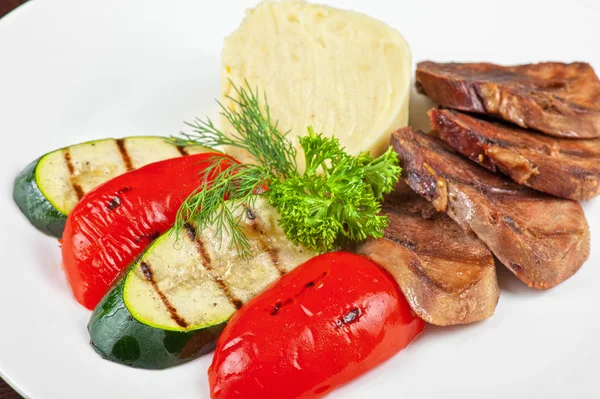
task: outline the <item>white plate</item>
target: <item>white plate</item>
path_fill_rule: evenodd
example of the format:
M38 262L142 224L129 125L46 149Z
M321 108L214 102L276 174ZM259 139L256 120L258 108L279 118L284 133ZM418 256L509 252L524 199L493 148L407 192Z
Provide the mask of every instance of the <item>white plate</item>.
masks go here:
M11 198L13 177L37 156L62 146L98 137L177 133L192 116L215 115L220 53L223 37L236 28L252 1L225 1L105 0L99 1L59 0L28 3L0 21L0 132L2 139L0 166L2 220L0 230L1 265L0 270L0 374L23 394L34 399L155 398L197 399L208 398L207 370L211 356L165 371L139 371L102 360L89 346L86 325L89 313L73 301L60 267L58 242L38 233L20 213ZM529 398L598 397L600 317L600 240L600 199L584 205L593 236L592 255L580 272L556 288L543 293L530 290L504 270L499 271L502 294L494 317L472 326L442 329L430 327L413 345L382 366L330 395L334 398L427 398L431 397L492 398ZM458 1L357 1L329 2L360 11L385 21L400 30L412 47L414 60L478 60L502 63L524 63L544 60L589 61L599 72L600 6L595 0L559 3ZM413 123L422 126L427 102L416 94L411 107Z

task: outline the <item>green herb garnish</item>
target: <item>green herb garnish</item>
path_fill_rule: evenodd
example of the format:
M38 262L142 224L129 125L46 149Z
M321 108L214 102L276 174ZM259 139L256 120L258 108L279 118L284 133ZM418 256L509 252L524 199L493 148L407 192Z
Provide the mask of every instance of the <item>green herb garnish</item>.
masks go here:
M257 90L252 91L247 82L245 87L234 87L238 98L231 98L234 107L228 108L221 104L221 113L237 131L227 135L216 128L210 119L204 120L197 119L189 124L194 133L183 134L183 138L170 138L173 143L179 145L200 145L214 149L223 146L233 146L243 149L253 156L256 164L235 164L223 169L222 163L227 156L216 156L201 185L182 205L176 217L175 232L181 230L187 221L194 220L199 231L210 225L216 225L218 234L229 233L232 238L232 244L242 256L250 256L250 245L239 224L245 212L240 212L240 207L251 206L257 194L264 195L280 214L279 224L292 242L320 252L329 251L350 242L363 240L369 237L381 237L388 222L387 216L379 215L383 195L392 191L401 171L397 156L390 147L383 155L375 159L367 152L354 156L347 154L336 137L325 137L308 126L308 135L299 138L305 161L305 172L301 174L297 170L295 149L285 133L281 133L273 122L265 96L263 109L260 105Z

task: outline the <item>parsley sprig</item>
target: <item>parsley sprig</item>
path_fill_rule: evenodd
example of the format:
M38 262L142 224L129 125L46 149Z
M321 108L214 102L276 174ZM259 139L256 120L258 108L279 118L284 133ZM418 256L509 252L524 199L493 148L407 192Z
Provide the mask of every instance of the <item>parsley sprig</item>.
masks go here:
M320 252L325 252L354 241L361 241L370 236L381 237L388 222L387 216L380 214L382 197L393 190L401 171L397 156L390 147L384 154L375 159L366 151L354 157L345 152L338 139L318 134L309 126L307 135L299 138L299 144L304 154L305 170L302 174L297 171L296 151L286 133L281 133L273 120L265 97L261 107L257 89L253 90L246 81L245 86L236 87L231 107L221 105L221 113L236 130L226 134L214 126L211 120L196 120L189 124L193 133L185 133L182 138L171 137L171 141L178 145L201 145L215 150L223 146L232 146L247 151L254 159L254 164L234 164L224 167L227 156L215 156L199 188L186 199L176 216L175 231L180 231L188 221L195 221L198 231L215 224L218 235L226 233L232 237L231 244L244 258L250 255L251 247L240 225L245 212L241 211L243 207L251 207L257 195L264 195L280 214L279 224L292 242Z

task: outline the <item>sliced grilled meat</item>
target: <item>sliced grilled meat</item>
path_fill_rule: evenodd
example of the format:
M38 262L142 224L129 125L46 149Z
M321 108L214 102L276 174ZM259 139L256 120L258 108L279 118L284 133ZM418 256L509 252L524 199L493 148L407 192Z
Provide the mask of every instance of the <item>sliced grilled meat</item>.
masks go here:
M444 211L463 228L472 230L490 249L498 259L519 278L531 287L538 289L550 288L570 277L578 270L589 255L590 243L589 229L581 206L575 201L553 197L527 188L486 170L453 152L439 139L407 127L394 132L391 140L406 173L406 181L418 193L431 201L438 211Z
M492 171L500 171L509 176L518 183L555 196L577 200L587 200L600 194L600 139L575 140L563 138L553 138L533 131L502 123L495 123L479 119L456 111L431 109L429 113L432 126L442 140L455 150L488 169Z
M437 63L426 61L418 64L416 75L417 89L428 96L435 102L444 106L461 110L488 114L514 123L524 128L532 128L553 136L577 138L587 138L600 137L600 81L589 64L579 62L570 64L551 62L513 66L502 66L486 63Z
M421 318L429 323L443 326L476 322L492 315L498 302L499 292L493 257L488 248L471 231L465 232L445 214L436 212L431 203L416 194L405 185L386 199L382 212L389 214L390 223L382 239L369 239L357 248L357 252L367 256L386 269L396 280L414 312Z

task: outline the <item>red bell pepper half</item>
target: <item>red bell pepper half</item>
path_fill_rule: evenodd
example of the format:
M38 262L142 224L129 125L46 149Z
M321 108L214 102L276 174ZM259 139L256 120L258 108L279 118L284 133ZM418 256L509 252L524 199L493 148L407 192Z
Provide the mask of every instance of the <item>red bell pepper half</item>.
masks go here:
M317 256L290 272L265 291L247 303L233 316L220 337L208 374L212 399L294 398L309 399L322 397L334 389L373 368L406 347L424 328L424 322L413 314L397 284L389 274L367 258L343 252L337 252Z
M76 300L86 308L93 309L107 292L122 270L132 263L152 241L173 225L178 210L183 202L199 185L203 178L202 172L210 165L215 153L203 153L153 163L121 175L105 183L86 194L68 216L62 239L62 254L64 269Z

